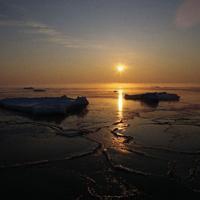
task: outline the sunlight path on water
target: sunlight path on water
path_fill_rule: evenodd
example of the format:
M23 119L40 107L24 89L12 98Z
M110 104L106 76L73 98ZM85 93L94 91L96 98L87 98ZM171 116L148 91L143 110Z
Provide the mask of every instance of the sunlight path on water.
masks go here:
M119 120L122 120L123 116L123 91L124 90L120 89L118 91L118 112Z

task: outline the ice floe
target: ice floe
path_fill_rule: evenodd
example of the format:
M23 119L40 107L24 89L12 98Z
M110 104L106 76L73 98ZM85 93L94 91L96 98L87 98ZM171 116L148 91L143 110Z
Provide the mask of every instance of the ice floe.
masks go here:
M72 112L82 108L86 107L89 103L86 97L78 97L75 99L64 96L60 97L51 97L31 98L8 98L0 100L0 106L9 109L17 111L38 115L59 114L67 114L70 112Z
M125 94L125 99L137 100L153 102L166 101L179 101L180 98L181 97L176 94L174 94L163 92L155 92L153 93L147 93L132 95Z

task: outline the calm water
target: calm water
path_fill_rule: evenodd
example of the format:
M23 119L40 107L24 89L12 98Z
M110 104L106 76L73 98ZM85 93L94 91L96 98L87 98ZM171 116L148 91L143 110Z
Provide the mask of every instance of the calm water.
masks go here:
M155 187L160 184L160 179L172 179L178 180L188 188L196 191L200 191L200 174L198 169L200 156L200 87L189 85L166 85L112 84L102 85L71 85L60 87L45 87L46 92L35 92L21 88L0 88L0 98L13 97L24 97L57 96L66 95L70 97L83 96L87 96L90 103L88 107L80 113L62 118L37 118L20 114L5 110L0 110L0 167L4 169L20 166L25 166L41 164L47 164L53 162L68 160L72 158L85 159L86 163L91 159L86 155L93 155L95 160L99 156L98 160L102 157L106 156L107 161L101 161L105 168L106 162L116 170L123 170L134 175L151 177L148 184L154 183ZM178 94L182 99L178 102L162 102L157 105L147 105L141 102L124 100L123 95L126 93L134 94L152 91L165 91ZM132 183L133 180L126 177L121 177L130 187L142 185L142 190L148 193L149 187L142 180L133 178L136 182ZM87 166L85 173L104 187L109 184L97 179L96 163L94 166ZM107 193L102 195L114 195L118 191L120 195L124 194L121 183L121 189L110 189ZM105 172L97 172L106 179L108 178ZM112 182L116 176L110 174ZM95 188L95 192L100 193L99 189ZM160 178L156 183L155 176ZM106 167L106 173L110 173ZM131 191L126 190L127 194Z

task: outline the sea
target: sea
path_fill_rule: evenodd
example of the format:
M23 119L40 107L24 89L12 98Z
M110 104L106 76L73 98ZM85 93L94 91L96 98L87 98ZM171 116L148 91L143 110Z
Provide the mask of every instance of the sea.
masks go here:
M32 86L0 87L0 99L22 97L56 97L65 95L69 97L86 96L89 102L88 106L80 112L63 116L50 116L38 117L0 108L0 168L5 191L10 187L19 192L16 188L17 182L19 189L24 187L30 192L29 186L35 188L36 193L45 193L41 188L41 184L46 183L48 188L54 188L48 195L65 194L72 199L79 197L83 199L101 199L113 199L118 197L122 199L132 199L134 195L141 199L169 198L177 196L172 192L177 191L178 198L189 195L192 199L199 195L200 189L200 84L144 84L122 83L109 83L107 84L76 84ZM140 94L148 92L163 92L174 93L180 96L180 101L160 102L156 104L149 104L144 102L123 99L125 94ZM62 176L62 186L55 184L51 179L58 179ZM31 89L24 89L24 87L33 87L37 89L44 89L44 91L36 92ZM69 177L75 180L73 184L68 182ZM70 184L71 190L66 191L64 186L68 187ZM82 181L79 176L84 177ZM75 187L79 184L80 188Z

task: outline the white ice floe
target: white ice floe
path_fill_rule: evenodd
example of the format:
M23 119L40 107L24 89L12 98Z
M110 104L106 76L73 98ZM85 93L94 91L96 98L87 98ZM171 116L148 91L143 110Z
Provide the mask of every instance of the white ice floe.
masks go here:
M32 98L8 98L0 100L0 106L9 109L17 111L24 112L37 115L59 114L66 114L77 110L86 107L89 103L86 97L78 97L75 99L69 98L65 96L61 96L63 97L52 97Z
M153 93L148 93L132 95L125 94L125 99L137 100L146 101L158 102L161 101L177 101L181 98L176 94L172 94L164 92L157 92Z

